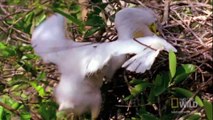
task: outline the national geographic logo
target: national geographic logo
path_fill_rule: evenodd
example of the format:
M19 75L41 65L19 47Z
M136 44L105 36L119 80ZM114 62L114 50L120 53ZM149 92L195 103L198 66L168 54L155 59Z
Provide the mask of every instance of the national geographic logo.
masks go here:
M196 102L193 100L189 101L189 99L185 98L171 98L171 108L175 109L178 108L185 108L183 107L188 108L196 108L198 106L197 102Z

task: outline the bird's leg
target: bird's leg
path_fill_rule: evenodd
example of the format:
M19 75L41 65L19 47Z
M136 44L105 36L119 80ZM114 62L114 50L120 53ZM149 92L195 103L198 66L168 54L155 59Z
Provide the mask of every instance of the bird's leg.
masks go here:
M96 120L97 119L100 112L101 106L101 100L102 102L101 95L99 88L96 92L95 98L92 104L91 109L91 114L92 120Z
M92 111L91 109L92 120L96 120L97 119L100 112L100 107L101 109L100 103L99 105L93 106Z

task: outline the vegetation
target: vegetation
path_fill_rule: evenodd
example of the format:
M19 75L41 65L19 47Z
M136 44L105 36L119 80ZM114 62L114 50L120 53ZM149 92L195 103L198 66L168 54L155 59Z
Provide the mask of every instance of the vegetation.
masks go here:
M205 119L212 120L212 104L213 100L212 87L212 36L212 0L195 0L181 1L175 0L171 1L167 0L164 2L157 0L146 1L144 0L125 0L121 1L113 0L103 2L100 0L91 0L91 3L85 4L80 4L76 1L54 0L50 1L46 0L2 0L0 3L0 96L0 120L22 119L21 120L37 119L52 120L56 119L60 120L73 119L73 114L67 114L57 111L58 105L56 104L52 95L53 88L58 82L58 78L59 74L53 64L44 64L39 57L34 54L30 42L31 35L34 28L38 25L51 13L56 12L60 13L68 19L67 32L67 36L77 41L90 41L99 42L116 40L116 33L113 24L114 16L117 11L124 7L131 6L144 6L151 7L159 16L158 34L162 36L173 44L178 50L177 54L170 52L169 54L162 52L150 71L143 74L138 74L130 73L121 69L116 74L111 82L106 82L102 88L103 104L100 119L126 119L139 120L137 119L148 120L152 119L159 120L181 119L194 120ZM89 119L90 115L85 114L79 119ZM83 13L88 13L86 19Z

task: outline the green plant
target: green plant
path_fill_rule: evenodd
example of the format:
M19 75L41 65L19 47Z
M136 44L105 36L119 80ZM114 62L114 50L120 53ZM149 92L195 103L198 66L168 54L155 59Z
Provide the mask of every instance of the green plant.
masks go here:
M131 95L130 95L124 99L127 100L132 100L137 96L142 95L141 99L143 99L141 104L140 110L141 112L137 115L138 116L131 119L141 119L145 120L154 119L173 119L176 117L181 117L188 120L197 120L201 118L201 113L200 115L197 111L196 113L196 108L200 107L204 107L208 119L211 120L211 114L209 113L213 111L209 109L212 108L212 104L204 99L203 101L199 96L187 89L186 88L178 87L180 83L187 79L190 75L196 71L196 67L194 65L190 64L183 64L177 67L176 68L177 64L176 56L173 52L169 52L169 71L163 71L157 74L155 78L151 84L148 80L148 79L141 80L133 79L130 83L133 87L130 91ZM188 107L194 107L192 106L187 106L187 102L194 101L196 102L194 108L190 108L195 110L192 113L184 114L185 110ZM151 113L149 109L146 109L149 107L155 105L159 115L155 115ZM173 100L177 100L175 104L175 105L171 103L172 101ZM142 93L149 91L147 95ZM173 112L179 112L179 114L171 113ZM147 101L143 98L146 98L147 96L148 100ZM180 103L182 99L182 102L182 106ZM187 100L188 101L184 101L183 100Z

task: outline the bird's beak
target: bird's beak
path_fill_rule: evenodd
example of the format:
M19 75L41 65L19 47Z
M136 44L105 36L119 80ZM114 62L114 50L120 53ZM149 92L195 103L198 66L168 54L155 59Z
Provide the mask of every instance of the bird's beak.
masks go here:
M156 23L151 23L153 24L148 25L149 29L154 33L158 35L160 34L157 32L157 27L158 27Z

